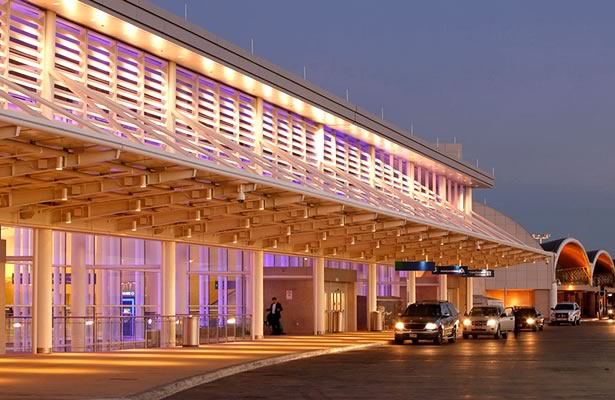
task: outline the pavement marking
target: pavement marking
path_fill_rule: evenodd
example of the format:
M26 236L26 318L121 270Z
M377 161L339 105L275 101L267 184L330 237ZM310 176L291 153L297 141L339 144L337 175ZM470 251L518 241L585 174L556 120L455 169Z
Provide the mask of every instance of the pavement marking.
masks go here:
M200 385L218 380L229 376L265 367L302 359L344 352L363 349L371 347L383 346L390 343L390 341L377 342L345 346L298 353L288 354L281 356L257 360L237 365L226 367L203 374L181 379L171 383L152 388L142 392L122 397L106 398L100 398L97 400L156 400L163 399L177 393Z

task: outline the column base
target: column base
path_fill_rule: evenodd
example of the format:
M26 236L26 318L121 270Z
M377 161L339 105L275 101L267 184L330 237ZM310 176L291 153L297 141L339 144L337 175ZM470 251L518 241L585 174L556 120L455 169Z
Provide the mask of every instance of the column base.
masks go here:
M50 354L52 353L52 349L50 348L38 348L37 346L36 350L36 354Z
M317 336L325 335L327 333L324 331L318 331L314 334Z
M254 338L254 340L257 340L264 339L264 335L255 335Z

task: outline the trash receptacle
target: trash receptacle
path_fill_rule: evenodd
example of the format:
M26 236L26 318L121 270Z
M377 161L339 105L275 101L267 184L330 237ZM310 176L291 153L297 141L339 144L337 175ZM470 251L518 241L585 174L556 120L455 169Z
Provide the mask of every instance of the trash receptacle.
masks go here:
M199 347L199 318L191 315L184 318L183 323L183 340L182 347Z
M383 329L383 320L382 316L383 314L379 311L375 311L371 312L370 330L373 331L382 331Z

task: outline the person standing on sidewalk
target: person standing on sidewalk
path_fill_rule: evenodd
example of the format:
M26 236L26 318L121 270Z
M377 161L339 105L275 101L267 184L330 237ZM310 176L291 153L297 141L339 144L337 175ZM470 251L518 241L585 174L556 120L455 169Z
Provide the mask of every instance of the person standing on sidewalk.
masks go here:
M272 297L272 302L268 309L267 321L270 326L272 331L272 335L279 335L283 334L281 322L281 313L283 309L282 305L278 302L276 297Z

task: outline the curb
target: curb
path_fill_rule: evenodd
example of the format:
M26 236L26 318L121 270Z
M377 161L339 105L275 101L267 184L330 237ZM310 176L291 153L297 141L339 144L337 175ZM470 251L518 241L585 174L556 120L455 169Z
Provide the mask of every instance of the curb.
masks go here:
M244 372L297 360L338 353L385 345L387 342L370 343L331 348L300 353L296 353L270 358L257 360L237 365L226 367L203 374L181 379L171 383L155 387L146 391L123 397L115 398L107 398L104 400L159 400L188 389L207 383Z

